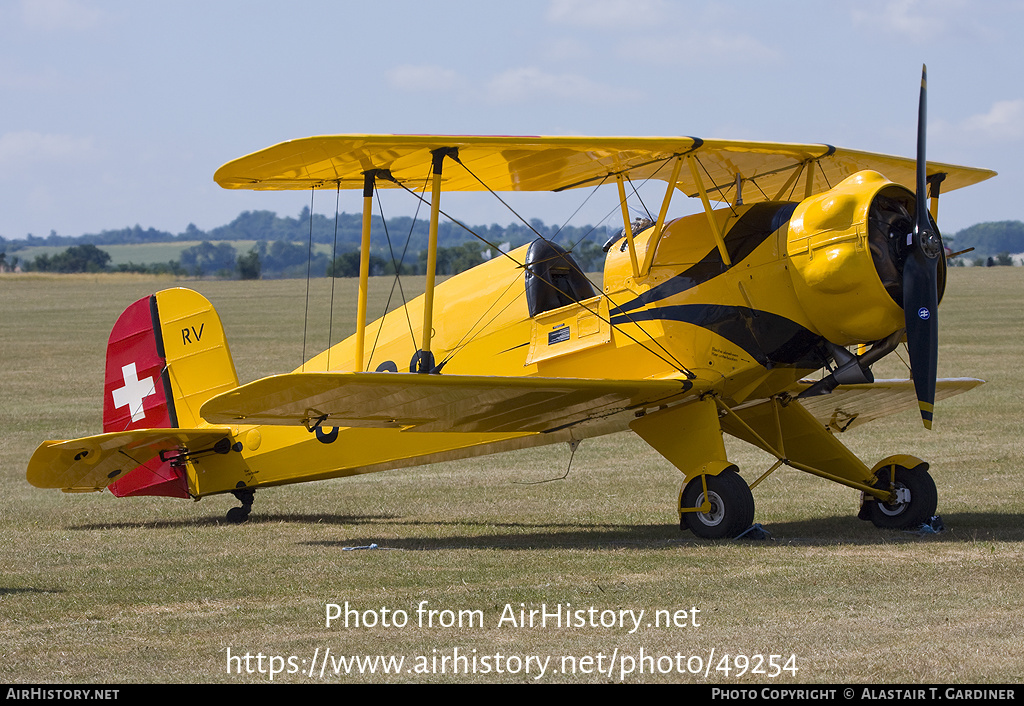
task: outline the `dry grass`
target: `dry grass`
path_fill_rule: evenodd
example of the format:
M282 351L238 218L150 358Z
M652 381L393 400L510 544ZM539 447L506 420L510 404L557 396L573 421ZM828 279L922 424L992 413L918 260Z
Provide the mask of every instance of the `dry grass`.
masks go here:
M238 527L221 523L232 498L212 497L198 503L156 498L117 500L106 494L73 496L33 489L23 479L26 462L39 440L94 433L100 428L103 355L110 326L125 305L167 283L137 278L0 278L2 338L0 476L9 495L0 512L0 682L266 682L268 674L227 674L227 651L308 659L330 647L331 655L441 656L453 653L556 656L618 655L710 655L796 654L798 673L777 678L721 672L630 675L624 681L701 682L1017 682L1024 668L1020 647L1024 547L1021 426L1023 316L1018 305L1024 268L954 269L942 316L941 376L978 375L990 384L939 406L935 432L925 434L913 413L852 432L848 444L868 461L904 451L932 460L946 532L931 537L880 531L856 519L857 493L792 471L779 471L755 490L758 518L775 536L768 542L702 542L677 530L673 511L679 475L636 437L621 434L582 444L566 481L523 485L563 474L570 454L563 446L260 492L250 522ZM297 367L301 356L305 282L190 282L214 302L222 317L243 380ZM625 629L496 627L506 603L620 610L699 609L699 627ZM483 612L483 628L325 628L325 604L347 602L361 610L404 609L415 623L415 606ZM326 682L531 681L534 674L332 676ZM327 281L315 282L307 350L319 350L327 343ZM333 340L350 330L355 311L351 283L338 283ZM749 479L768 464L763 454L737 446L730 451ZM551 674L543 682L608 682L622 675ZM390 281L375 281L375 311L382 307ZM278 674L278 681L319 682L305 674ZM379 550L346 550L374 543Z

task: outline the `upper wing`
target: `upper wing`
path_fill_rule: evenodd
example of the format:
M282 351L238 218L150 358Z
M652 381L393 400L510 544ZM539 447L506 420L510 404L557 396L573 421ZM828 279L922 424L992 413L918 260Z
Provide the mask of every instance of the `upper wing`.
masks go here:
M668 401L685 395L692 385L686 380L651 380L629 381L523 377L501 377L399 373L347 373L305 372L267 377L212 398L201 407L201 416L214 423L255 423L289 425L366 426L406 428L416 431L468 432L544 432L643 405Z
M66 441L45 441L37 448L28 464L27 479L33 486L41 488L59 488L67 492L91 492L103 489L163 452L180 452L183 448L196 452L229 438L230 430L226 428L175 429L143 429L103 434Z
M872 383L840 385L830 394L804 398L799 401L817 420L835 432L841 432L873 420L901 412L919 409L913 380L878 380ZM973 378L938 379L936 386L936 402L970 390L984 382ZM802 382L790 392L797 394L811 386L811 382Z
M744 202L791 199L793 194L804 198L808 172L812 172L811 187L813 193L826 190L848 176L864 169L878 170L891 180L915 189L915 160L838 148L827 145L702 139L690 137L547 137L338 135L311 137L284 142L227 163L215 172L214 180L224 188L274 190L324 187L363 188L366 171L383 168L409 189L424 188L430 173L432 150L457 147L458 161L466 167L446 165L441 184L445 191L554 191L596 184L622 173L635 180L651 178L668 181L673 171L671 160L679 155L695 155L702 180L712 201L733 201L738 176L748 184L743 191ZM993 171L928 162L927 174L946 173L943 192L977 183L995 175ZM699 191L689 169L680 169L675 186L693 197ZM377 187L395 186L378 178Z

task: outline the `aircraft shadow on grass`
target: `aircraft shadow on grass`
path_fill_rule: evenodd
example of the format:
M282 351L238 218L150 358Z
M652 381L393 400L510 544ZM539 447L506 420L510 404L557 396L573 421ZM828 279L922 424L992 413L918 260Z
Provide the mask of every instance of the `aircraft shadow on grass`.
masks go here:
M408 519L393 514L353 515L290 514L270 514L247 520L248 525L284 523L307 525L377 527L391 536L397 528L465 528L460 533L439 537L409 534L401 537L384 537L365 532L348 535L344 539L307 541L302 544L342 550L377 545L378 549L419 551L465 549L603 549L610 546L646 550L705 542L693 535L680 535L676 524L658 524L490 522L472 519L439 521ZM936 534L905 531L875 532L857 522L855 517L842 516L773 523L763 526L772 536L765 540L748 539L732 540L749 545L877 545L917 541L972 542L1018 542L1024 540L1024 528L1020 527L1018 514L997 513L949 513L941 516L946 530ZM118 529L168 529L225 524L221 517L203 520L100 523L72 526L72 530L89 531ZM487 534L472 533L476 527Z
M46 589L31 587L6 587L0 586L0 596L22 594L58 594L65 592L61 589Z

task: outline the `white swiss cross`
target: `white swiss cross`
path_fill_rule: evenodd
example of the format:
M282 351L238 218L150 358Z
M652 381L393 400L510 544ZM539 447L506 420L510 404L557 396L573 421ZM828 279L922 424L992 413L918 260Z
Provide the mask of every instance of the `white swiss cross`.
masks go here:
M131 413L131 421L134 422L145 418L145 412L143 408L143 401L145 397L155 394L155 388L152 376L140 381L137 374L135 362L122 367L124 386L112 391L112 397L115 408L128 406Z

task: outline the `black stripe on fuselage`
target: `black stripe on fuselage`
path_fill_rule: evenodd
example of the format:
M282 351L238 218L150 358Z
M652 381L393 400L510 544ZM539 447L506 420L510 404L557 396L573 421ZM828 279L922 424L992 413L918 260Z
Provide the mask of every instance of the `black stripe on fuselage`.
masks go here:
M769 312L742 307L718 304L688 304L658 307L611 318L612 325L623 325L638 321L666 320L687 323L707 329L740 347L765 368L792 367L812 370L824 366L829 356L823 338L785 317Z
M726 265L717 247L713 249L698 262L665 282L652 288L630 301L611 309L610 315L620 314L635 310L692 288L724 273L747 257L773 233L787 223L796 207L795 203L768 202L755 204L744 213L730 229L724 240L732 265Z

